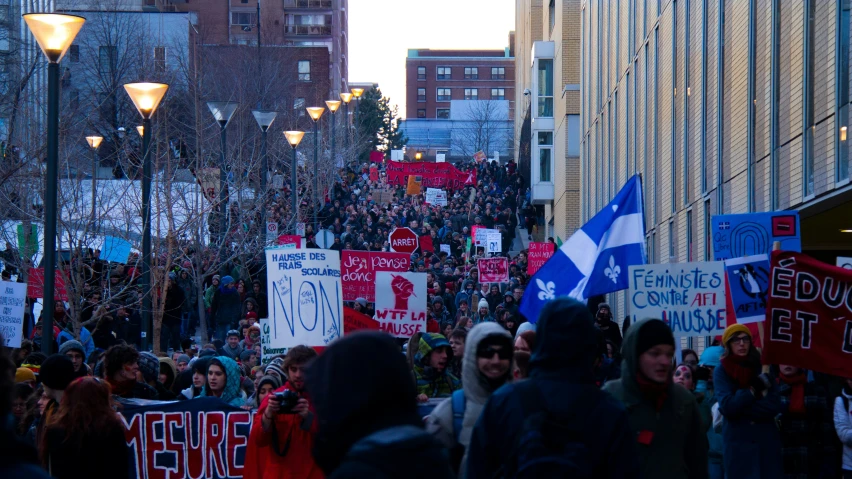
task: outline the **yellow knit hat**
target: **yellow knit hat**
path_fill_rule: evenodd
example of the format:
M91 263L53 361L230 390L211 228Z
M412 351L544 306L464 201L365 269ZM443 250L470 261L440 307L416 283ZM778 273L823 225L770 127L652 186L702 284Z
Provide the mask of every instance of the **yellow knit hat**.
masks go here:
M748 335L750 339L752 335L750 330L746 326L742 324L734 324L727 327L724 331L722 337L722 342L725 347L735 334L740 333L744 333Z
M31 381L35 382L36 380L35 373L31 370L27 368L21 367L22 368L17 368L15 378L15 382L18 383L22 382Z

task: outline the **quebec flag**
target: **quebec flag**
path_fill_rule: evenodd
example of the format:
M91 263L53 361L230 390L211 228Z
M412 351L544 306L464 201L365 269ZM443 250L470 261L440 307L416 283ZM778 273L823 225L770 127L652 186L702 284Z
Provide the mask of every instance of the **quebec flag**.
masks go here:
M520 311L531 323L535 323L546 302L560 296L568 296L584 302L591 297L629 288L627 275L629 266L645 264L645 232L641 178L636 174L625 185L610 203L570 237L548 261L533 276L522 297Z

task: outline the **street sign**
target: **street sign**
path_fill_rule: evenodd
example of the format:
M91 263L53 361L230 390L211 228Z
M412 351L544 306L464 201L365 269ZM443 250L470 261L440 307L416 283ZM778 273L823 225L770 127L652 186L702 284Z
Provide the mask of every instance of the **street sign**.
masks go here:
M330 230L324 229L320 229L316 237L316 243L319 247L323 249L329 249L334 242L334 234Z
M394 252L413 253L418 249L418 236L410 228L397 228L390 233L389 238L391 250Z
M266 231L267 241L275 241L278 236L278 222L268 222L266 226Z
M305 228L305 223L296 223L296 235L303 237L305 237L305 232L306 226Z

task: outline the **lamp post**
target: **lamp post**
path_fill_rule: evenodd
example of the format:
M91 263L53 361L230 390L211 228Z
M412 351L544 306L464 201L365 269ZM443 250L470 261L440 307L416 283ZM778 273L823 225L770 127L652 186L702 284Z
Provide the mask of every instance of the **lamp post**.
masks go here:
M49 62L48 73L46 176L44 190L45 229L44 234L44 296L43 301L44 321L43 330L50 333L53 329L53 316L51 312L54 307L56 259L57 204L58 174L59 62L69 48L85 21L83 17L62 14L35 13L22 16ZM45 341L42 352L49 356L52 352L52 341Z
M293 219L293 225L291 233L295 235L296 233L296 225L298 221L297 187L297 148L305 133L301 131L285 131L284 133L285 137L292 148L291 167L291 203Z
M313 185L312 203L313 217L313 232L315 236L318 231L318 213L317 209L318 195L318 170L319 144L318 123L325 110L325 107L307 107L306 109L314 124L314 150Z
M220 127L220 145L221 153L220 158L219 211L220 213L218 239L220 250L220 257L224 257L224 244L226 232L227 199L225 194L226 172L226 127L233 116L238 106L236 102L212 101L206 103Z
M353 120L355 125L355 130L357 134L358 131L358 119L359 117L358 112L360 105L360 99L364 92L364 88L350 88L351 92L353 96L356 101L355 111Z
M130 83L123 86L142 117L144 129L142 154L143 154L142 195L142 221L143 225L142 244L142 272L140 280L143 293L141 335L141 350L148 350L148 333L151 326L152 301L151 296L151 194L152 170L150 151L151 129L151 118L160 104L169 87L166 83Z
M261 149L261 164L260 187L260 226L261 233L260 244L266 244L266 209L267 187L268 164L267 149L267 132L277 115L274 111L253 110L252 113L262 132ZM259 1L258 3L258 11L259 9Z
M137 127L136 125L136 130L139 135L139 136L144 138L144 133L145 129L144 125L138 125Z
M421 161L422 159L422 153L419 151L418 150L415 154L415 160L417 161Z
M92 210L90 223L94 234L96 231L96 187L98 164L98 155L97 151L104 138L100 136L87 136L86 140L88 144L93 151L92 189Z
M331 126L331 159L334 167L337 165L335 154L336 152L336 137L335 133L336 119L336 112L339 108L342 102L338 100L328 100L325 102L331 114L330 120Z
M340 93L340 97L345 107L345 126L346 130L345 141L345 146L348 152L349 146L350 125L349 112L349 104L352 99L353 95L352 93Z

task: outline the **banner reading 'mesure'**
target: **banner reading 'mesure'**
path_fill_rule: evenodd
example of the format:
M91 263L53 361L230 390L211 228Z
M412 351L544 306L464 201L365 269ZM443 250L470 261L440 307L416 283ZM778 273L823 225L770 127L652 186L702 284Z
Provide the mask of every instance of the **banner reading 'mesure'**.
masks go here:
M298 345L325 346L334 339L343 335L342 321L343 317L340 255L338 251L313 249L290 249L286 250L266 250L266 257L269 306L270 343L272 348L289 348Z

